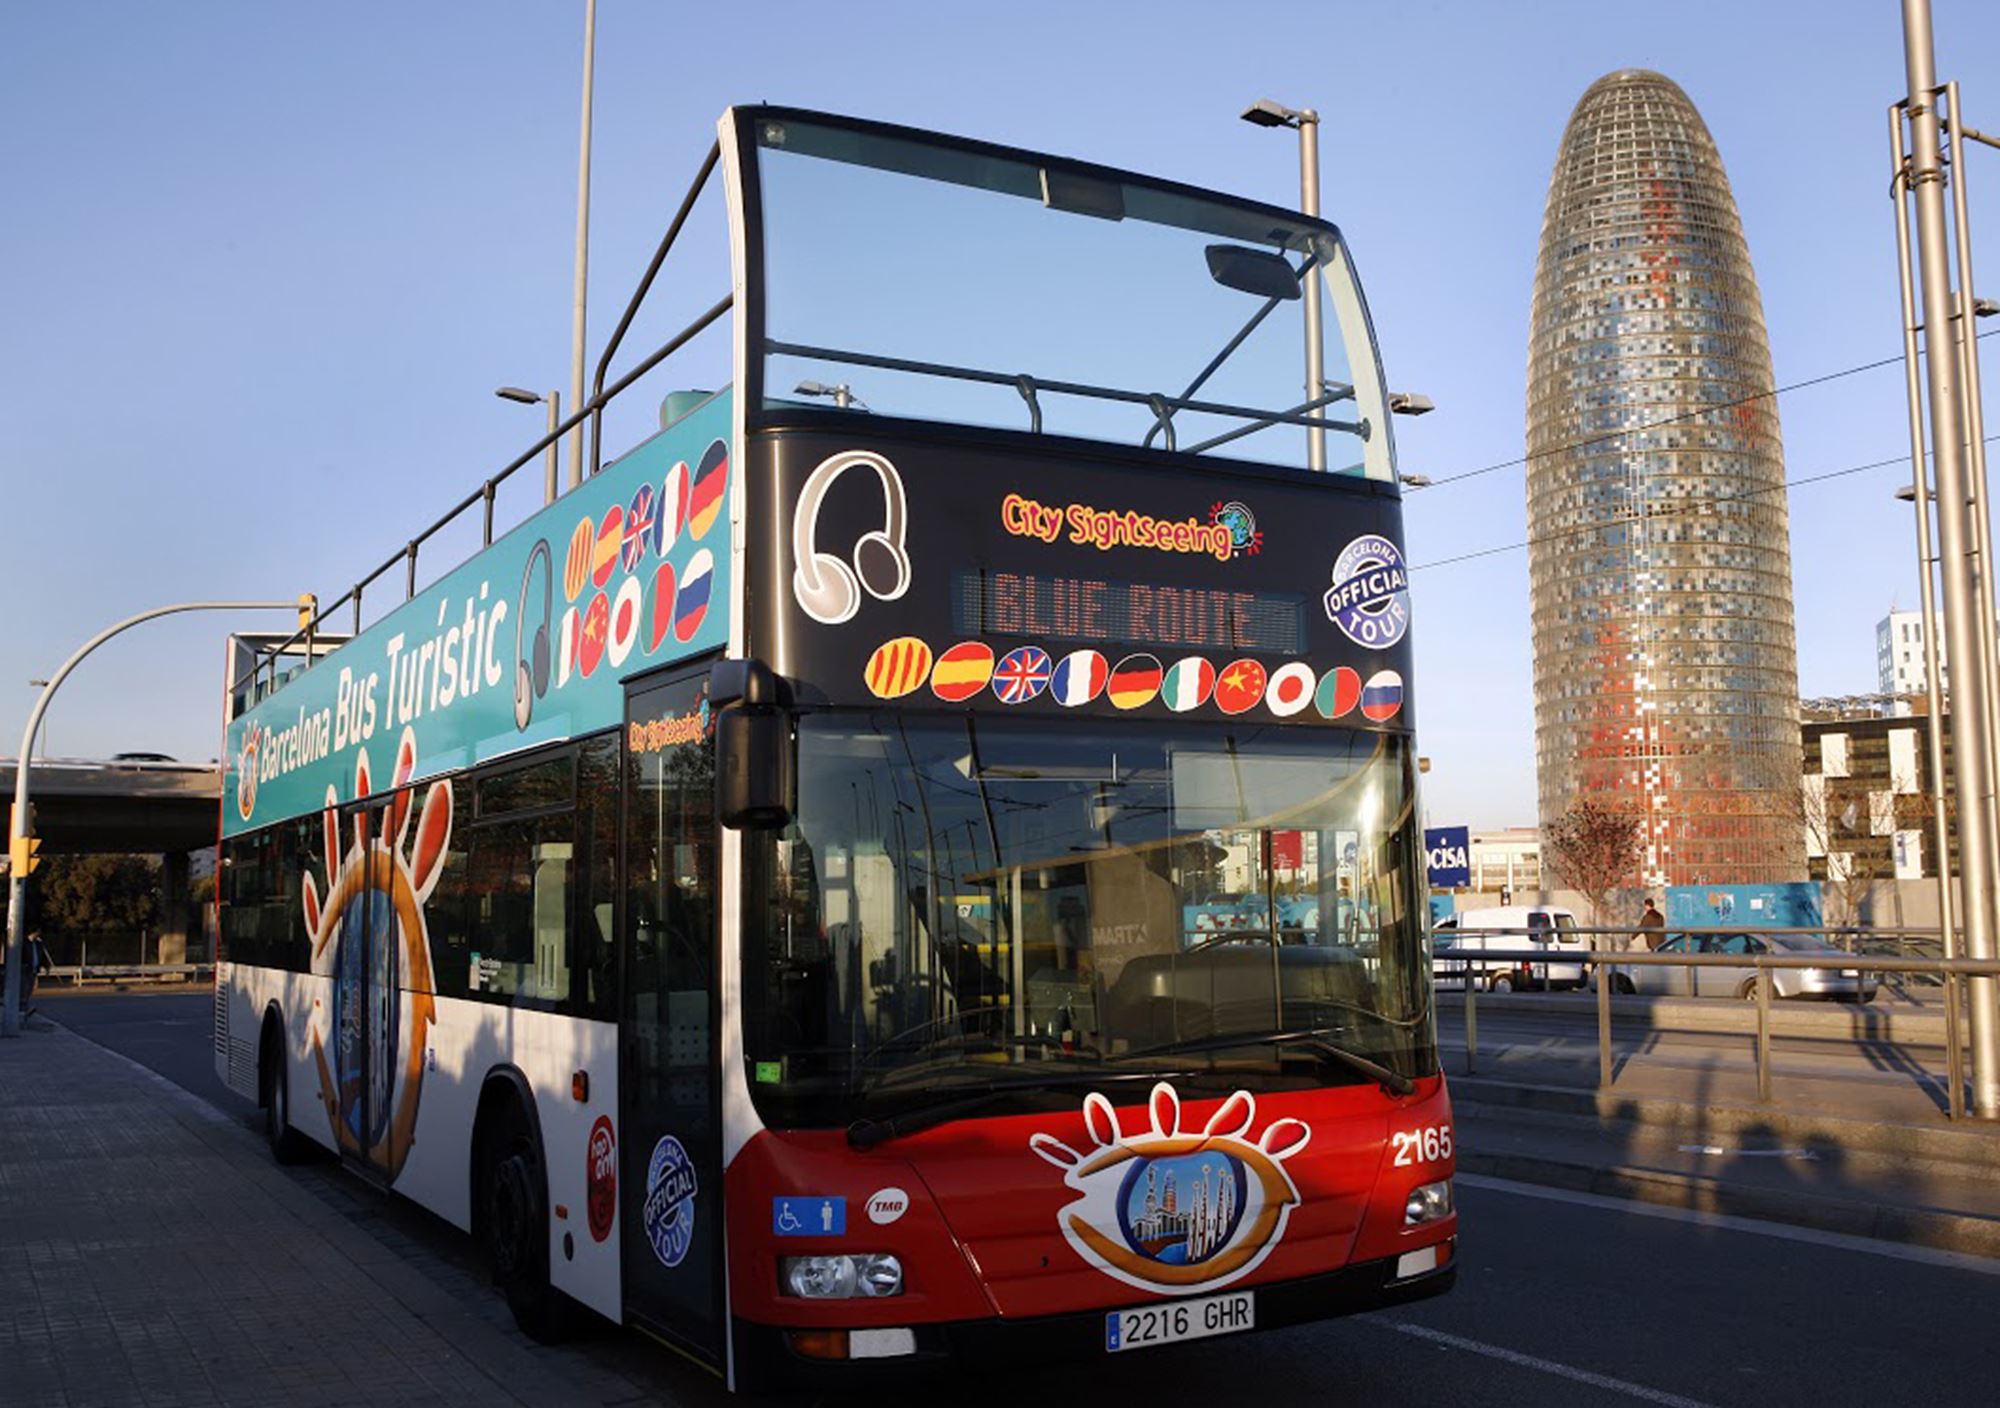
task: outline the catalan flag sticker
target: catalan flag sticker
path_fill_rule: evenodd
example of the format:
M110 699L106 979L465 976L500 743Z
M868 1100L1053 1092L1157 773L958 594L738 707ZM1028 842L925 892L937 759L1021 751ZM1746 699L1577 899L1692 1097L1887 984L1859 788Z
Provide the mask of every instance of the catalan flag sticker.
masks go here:
M1214 666L1206 659L1198 656L1181 659L1166 672L1162 692L1165 704L1174 712L1188 712L1207 703L1214 689L1216 677Z
M1281 667L1270 675L1264 699L1271 712L1281 718L1299 714L1312 700L1315 692L1316 676L1311 666L1301 661L1293 661Z
M895 699L911 693L923 685L931 670L934 655L929 646L918 637L904 636L887 641L874 650L866 666L865 679L871 693L881 699Z
M1403 700L1403 682L1399 673L1393 670L1382 670L1371 676L1363 687L1360 703L1361 713L1372 722L1385 722L1395 716L1401 709Z
M1321 679L1314 698L1315 709L1326 719L1339 719L1352 712L1360 702L1362 691L1362 681L1357 671L1347 666L1341 666L1329 672Z
M1263 699L1267 682L1266 670L1259 662L1247 659L1240 659L1233 662L1220 673L1215 688L1214 697L1216 705L1223 713L1233 715L1244 713Z
M931 691L941 700L954 703L968 700L986 688L993 675L995 658L992 646L980 641L966 641L953 646L938 657L931 673Z
M1051 698L1064 707L1077 707L1095 700L1105 689L1109 674L1108 661L1099 651L1081 648L1068 654L1056 665L1050 689Z
M692 478L689 494L688 529L694 539L699 540L705 536L720 514L724 503L728 474L728 449L726 440L715 439L705 452Z
M1141 707L1158 697L1164 673L1161 663L1155 656L1138 652L1121 660L1110 672L1107 694L1115 708L1129 710Z
M590 580L596 537L596 528L593 520L586 516L577 525L571 537L566 558L563 579L565 601L574 602Z
M608 583L619 561L622 545L624 514L622 506L612 505L599 523L593 553L591 582L601 588Z

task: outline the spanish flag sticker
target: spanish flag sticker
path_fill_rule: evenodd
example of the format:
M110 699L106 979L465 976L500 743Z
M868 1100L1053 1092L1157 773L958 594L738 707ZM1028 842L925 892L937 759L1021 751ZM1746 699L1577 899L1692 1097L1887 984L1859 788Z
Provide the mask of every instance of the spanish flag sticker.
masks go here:
M986 688L993 674L996 659L991 646L981 641L967 641L954 645L937 659L931 678L932 692L941 700L954 703L970 699Z
M869 659L865 674L868 689L878 698L893 699L909 694L921 686L930 673L933 656L927 644L918 638L907 636L891 640L877 647Z

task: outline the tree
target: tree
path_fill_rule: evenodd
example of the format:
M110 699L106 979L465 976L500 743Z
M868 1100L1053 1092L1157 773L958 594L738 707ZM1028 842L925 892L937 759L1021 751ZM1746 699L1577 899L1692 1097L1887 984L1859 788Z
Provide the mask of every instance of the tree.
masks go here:
M1635 881L1642 852L1641 829L1637 818L1586 799L1573 805L1564 815L1543 828L1542 847L1546 867L1566 885L1582 894L1591 905L1593 924L1599 922L1605 898Z
M52 935L62 933L120 931L135 932L156 924L159 919L157 858L132 855L51 855L36 876L38 924Z

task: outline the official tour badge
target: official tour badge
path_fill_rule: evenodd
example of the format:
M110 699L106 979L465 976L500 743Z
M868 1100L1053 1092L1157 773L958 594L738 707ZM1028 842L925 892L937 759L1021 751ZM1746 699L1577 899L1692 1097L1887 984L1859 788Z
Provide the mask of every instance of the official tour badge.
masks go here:
M1395 543L1381 534L1367 534L1352 541L1340 552L1332 571L1332 588L1322 597L1327 616L1353 643L1378 650L1395 645L1406 633L1409 623L1408 576L1402 553Z

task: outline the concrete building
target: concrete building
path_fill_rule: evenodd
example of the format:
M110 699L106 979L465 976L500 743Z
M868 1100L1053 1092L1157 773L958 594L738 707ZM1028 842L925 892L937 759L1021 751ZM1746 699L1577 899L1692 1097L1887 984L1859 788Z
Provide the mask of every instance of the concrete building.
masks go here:
M1881 880L1920 880L1937 876L1932 817L1938 791L1930 769L1924 717L1851 716L1808 718L1803 725L1802 819L1812 879L1854 887ZM1947 773L1951 765L1951 736L1948 715L1943 737ZM1948 817L1947 833L1955 847L1957 830Z
M1509 896L1507 902L1524 901L1539 895L1543 882L1539 832L1533 826L1470 833L1468 849L1468 863L1471 874L1470 890Z
M1908 696L1928 693L1924 657L1924 632L1921 612L1892 610L1876 627L1878 690L1885 695ZM1940 687L1947 690L1949 681L1944 642L1941 638L1938 644Z
M1539 808L1544 826L1586 798L1638 815L1646 833L1641 884L1761 883L1803 879L1805 857L1797 817L1800 744L1794 626L1783 459L1762 308L1733 196L1714 142L1685 93L1661 74L1629 69L1602 77L1583 94L1565 131L1550 184L1535 282L1529 362L1527 487Z

